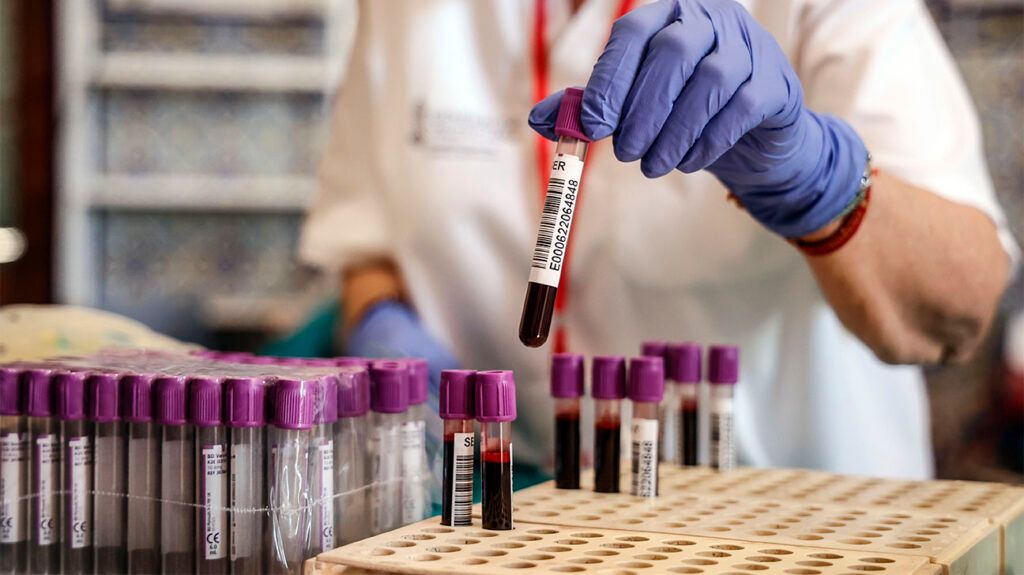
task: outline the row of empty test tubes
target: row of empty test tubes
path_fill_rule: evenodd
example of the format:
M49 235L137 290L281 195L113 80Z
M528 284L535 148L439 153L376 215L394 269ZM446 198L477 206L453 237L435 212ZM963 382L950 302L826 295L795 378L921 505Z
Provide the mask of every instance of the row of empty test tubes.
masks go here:
M430 513L429 468L425 445L426 363L420 360L369 361L352 357L283 366L268 359L196 355L123 352L119 354L0 366L0 573L301 573L303 560L342 544L422 519Z
M708 349L707 390L701 394L702 349L695 343L668 344L644 343L641 356L628 360L618 356L595 356L592 361L590 394L593 401L593 449L594 489L599 492L616 493L620 491L620 470L623 435L630 450L631 472L630 492L635 496L652 497L658 495L658 465L662 460L686 465L698 465L701 440L706 441L709 465L716 469L730 469L735 466L736 453L733 432L733 388L738 380L739 364L738 349L733 346L713 346ZM576 354L554 354L551 365L551 394L555 401L555 439L554 460L556 488L580 489L581 451L581 401L585 393L584 357ZM629 427L623 430L623 399L629 398Z

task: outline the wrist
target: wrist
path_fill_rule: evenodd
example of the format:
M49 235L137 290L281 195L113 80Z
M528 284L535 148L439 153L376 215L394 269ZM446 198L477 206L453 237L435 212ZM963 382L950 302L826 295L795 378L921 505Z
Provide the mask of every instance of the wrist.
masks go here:
M390 301L402 302L406 300L404 287L395 265L389 261L373 261L346 271L342 276L343 316L343 333L348 333L361 322L369 310L380 303Z

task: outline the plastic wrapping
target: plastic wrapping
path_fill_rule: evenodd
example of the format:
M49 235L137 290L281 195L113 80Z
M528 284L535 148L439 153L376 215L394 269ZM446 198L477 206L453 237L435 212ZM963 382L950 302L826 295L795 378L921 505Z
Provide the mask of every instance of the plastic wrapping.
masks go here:
M0 365L0 573L301 573L304 560L334 547L422 519L431 508L429 461L423 436L425 391L408 389L417 363L408 359L380 363L401 375L391 391L406 397L403 408L370 412L371 399L384 406L372 388L368 361L355 358L301 360L204 351L188 354L117 350L86 357L63 357L41 362ZM416 409L407 409L412 392Z

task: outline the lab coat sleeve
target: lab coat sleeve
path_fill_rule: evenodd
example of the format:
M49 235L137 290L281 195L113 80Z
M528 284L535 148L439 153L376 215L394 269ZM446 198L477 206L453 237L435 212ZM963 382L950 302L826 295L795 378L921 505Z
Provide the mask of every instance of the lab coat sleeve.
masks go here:
M320 167L317 194L309 209L302 228L299 243L299 255L306 262L326 270L336 271L354 263L374 258L391 256L393 251L384 185L379 168L375 125L374 92L380 83L372 81L377 75L371 74L374 58L371 34L361 20L357 27L357 36L350 56L347 73L339 92L330 121L328 139Z
M794 55L794 64L803 83L808 106L816 112L833 114L845 119L857 130L871 152L875 166L943 197L981 210L995 222L1003 247L1014 264L1019 258L1019 249L1007 227L1006 218L996 198L985 161L977 116L958 70L924 4L919 0L807 0L799 17L800 39Z

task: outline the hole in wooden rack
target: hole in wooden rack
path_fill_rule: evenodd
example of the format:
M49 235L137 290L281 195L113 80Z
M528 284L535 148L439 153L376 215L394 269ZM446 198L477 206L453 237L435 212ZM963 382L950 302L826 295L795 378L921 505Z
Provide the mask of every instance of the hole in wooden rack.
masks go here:
M631 570L625 569L614 569L607 571L601 571L605 575L636 575L636 572Z
M502 549L516 549L520 548L525 547L525 544L516 542L499 542L491 545L492 547Z
M652 553L646 553L644 554L640 554L636 555L636 559L646 560L650 560L654 561L665 560L669 557L665 555L656 554Z
M563 545L582 545L587 543L584 539L578 539L575 538L571 539L561 539L554 542Z
M554 555L543 553L535 553L533 554L522 555L522 559L532 561L536 561L553 559L556 556Z
M669 540L663 540L662 543L666 545L673 546L679 546L683 547L688 546L695 545L695 542L688 540L674 539Z
M379 547L374 549L371 553L372 556L383 556L394 555L395 551L391 549L383 548Z
M850 569L858 571L869 572L873 572L884 571L886 568L875 565L854 565L849 567Z
M535 511L534 514L541 517L553 517L558 515L558 513L553 511Z
M649 568L653 566L653 564L640 561L629 561L618 564L620 567L632 569L642 569Z
M605 548L620 549L626 549L635 547L634 545L627 543L607 543L599 545Z
M593 550L589 550L584 552L585 555L598 556L606 557L609 556L619 555L619 552L605 549L597 549Z
M705 566L714 565L718 564L718 562L713 560L707 559L694 558L690 559L685 559L680 562L693 565Z
M859 537L872 538L876 538L881 537L880 533L872 531L861 531L863 532L858 532L853 535Z
M422 541L435 539L435 535L417 534L408 534L400 537L403 539L417 541Z
M486 531L471 531L464 534L471 537L482 537L484 538L495 537L498 535L492 532ZM551 533L558 533L555 531L551 531ZM531 533L534 531L529 531L527 532Z
M942 518L937 519L938 522L943 523L954 523L958 520L954 518L944 517Z
M835 530L826 528L816 528L810 530L811 533L820 534L828 534L835 533Z
M783 572L794 575L820 575L822 572L818 570L806 568L794 568L792 569L788 569Z
M881 564L887 564L894 563L893 559L878 557L868 557L859 559L859 561L864 563Z
M846 523L837 521L829 521L827 522L822 523L822 524L827 527L834 527L838 528L847 526L846 525Z
M420 554L409 557L411 560L416 561L426 562L439 560L441 557L437 555L431 554Z
M425 551L432 553L451 553L455 552L460 551L460 547L453 546L447 545L440 545L426 548Z
M892 531L892 527L884 525L872 525L867 527L868 530L883 532Z
M753 563L749 563L747 564L740 564L734 565L735 568L740 569L746 571L756 571L767 570L770 568L764 565Z
M513 536L508 538L514 541L525 541L527 542L538 541L542 539L542 537L531 535L522 535L518 536Z
M487 563L487 560L478 558L466 558L457 561L458 564L467 565L479 565Z
M415 543L408 541L390 541L383 544L388 547L400 548L411 547L416 545Z
M604 560L593 557L580 557L569 559L569 561L573 563L584 564L596 564L603 563Z
M790 555L794 552L784 549L773 548L761 549L757 552L764 554L769 555Z
M501 566L509 569L525 569L532 568L536 566L536 564L531 562L525 561L517 561L519 562L508 563Z
M675 567L667 570L672 573L685 574L695 574L701 573L705 572L701 569L693 567Z
M813 553L808 555L810 557L819 559L834 560L838 560L843 558L843 556L838 554L830 553Z
M732 528L727 526L712 526L707 528L708 531L715 532L727 532L732 530Z
M634 525L643 523L644 522L640 519L634 518L631 518L624 520L623 523Z
M816 560L807 560L803 561L797 561L796 564L801 566L814 567L826 567L831 566L834 564L826 561Z
M526 531L526 533L538 535L546 535L557 534L558 532L557 530L547 529L534 529Z
M915 536L905 536L896 538L901 541L916 542L927 542L931 540L931 539L927 537Z
M704 557L722 558L727 557L731 557L732 554L721 551L704 551L702 552L697 552L696 555Z
M615 539L621 541L634 542L640 542L649 541L649 538L641 536L620 536Z
M728 544L718 544L714 545L711 545L711 548L714 549L726 551L735 551L745 549L741 546L734 545Z
M558 509L564 511L568 511L575 510L577 506L569 505L558 505L553 508Z
M839 540L840 543L852 545L865 545L870 544L870 540L858 538L848 538Z
M799 534L801 535L796 535L796 539L807 541L814 541L821 540L824 538L820 535L808 534Z
M668 522L661 524L664 526L670 528L683 528L687 526L687 523L677 522L672 521L674 522Z
M782 561L777 557L758 555L754 556L750 556L745 558L747 561L751 561L759 563L770 563Z
M590 539L593 538L600 538L604 535L600 533L588 532L578 532L580 533L575 533L569 534L573 537Z
M507 555L507 551L495 550L478 550L476 551L472 551L473 555L485 557L498 557L502 556Z
M900 549L917 549L921 547L920 545L912 543L892 543L887 545L888 547Z
M664 553L675 553L683 551L679 547L661 546L657 546L655 547L651 547L650 550L655 552Z
M479 543L479 539L467 538L455 538L443 540L445 543L449 543L455 545L462 545L462 546L475 544Z
M777 532L769 530L765 530L761 529L762 530L755 530L751 532L753 534L757 536L773 536L777 535Z
M886 516L895 519L906 520L904 519L909 519L912 517L909 515L900 513L896 513L894 514L890 514ZM942 521L941 518L940 521Z
M421 529L422 532L427 533L450 533L454 531L454 529L445 527L429 527Z
M542 547L537 550L540 551L552 553L568 552L572 550L570 547L560 546L548 546L546 547Z
M914 531L915 534L922 535L940 535L940 531L934 530L922 529L924 530L920 530Z
M559 566L551 567L550 570L556 572L564 572L569 573L582 572L586 571L586 568L568 565L566 566Z

